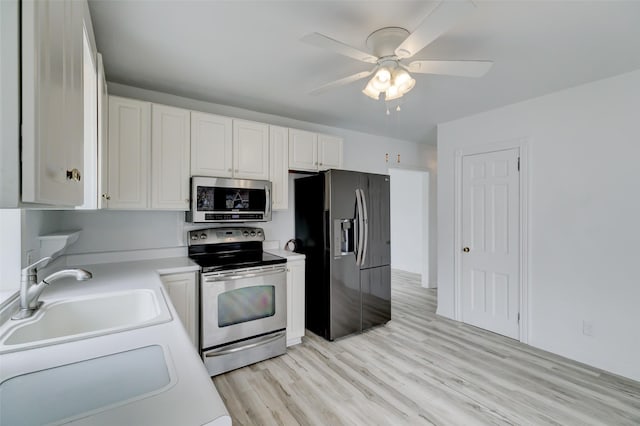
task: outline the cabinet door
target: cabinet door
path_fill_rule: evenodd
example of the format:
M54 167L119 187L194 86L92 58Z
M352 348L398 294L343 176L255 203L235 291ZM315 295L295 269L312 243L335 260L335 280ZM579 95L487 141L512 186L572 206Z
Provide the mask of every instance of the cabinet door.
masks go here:
M289 261L287 267L287 302L288 306L287 317L287 344L290 345L300 343L305 333L305 260L297 260L295 261Z
M162 105L152 104L151 166L151 207L155 209L172 210L189 210L190 146L190 111Z
M109 209L145 209L149 207L149 168L150 146L150 103L124 98L109 96L109 128L108 165Z
M317 135L316 133L293 129L289 129L289 168L293 170L297 170L316 171L318 166L317 147Z
M197 112L191 112L191 176L232 177L233 169L232 151L233 147L232 136L232 118Z
M337 169L342 168L343 160L343 139L338 137L320 134L318 137L318 166L319 170Z
M173 274L161 276L161 280L177 313L179 318L196 349L199 350L199 329L197 305L197 282L195 273L185 273L181 274Z
M275 126L269 126L270 152L270 159L269 163L270 173L270 179L272 183L272 210L286 210L288 207L288 129L283 127Z
M268 125L261 123L239 120L233 120L233 149L234 177L241 178L269 180L269 132Z
M98 209L108 208L108 126L108 113L109 115L107 85L104 70L102 55L98 52L97 57L98 74L97 87L98 126L97 145L98 157L97 161L98 171Z
M21 65L22 87L22 201L33 202L57 205L81 205L83 201L83 155L83 59L83 3L65 0L56 2L32 1L22 1L22 61Z

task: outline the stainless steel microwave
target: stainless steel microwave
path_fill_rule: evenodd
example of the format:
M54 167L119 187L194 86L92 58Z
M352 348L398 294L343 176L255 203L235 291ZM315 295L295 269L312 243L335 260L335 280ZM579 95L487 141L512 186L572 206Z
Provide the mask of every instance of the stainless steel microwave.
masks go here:
M186 220L193 223L230 222L263 222L271 220L271 182L262 180L235 179L208 177L191 177L191 208L186 216Z

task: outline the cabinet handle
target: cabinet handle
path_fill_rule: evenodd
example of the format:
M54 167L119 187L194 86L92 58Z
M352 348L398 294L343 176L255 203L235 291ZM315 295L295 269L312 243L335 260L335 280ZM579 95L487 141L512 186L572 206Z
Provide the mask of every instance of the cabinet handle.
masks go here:
M76 168L71 169L73 170L67 170L66 173L66 179L68 180L72 180L80 183L81 177L80 171Z
M102 194L102 198L107 199L105 200L110 200L111 198L110 196L105 193L106 194Z

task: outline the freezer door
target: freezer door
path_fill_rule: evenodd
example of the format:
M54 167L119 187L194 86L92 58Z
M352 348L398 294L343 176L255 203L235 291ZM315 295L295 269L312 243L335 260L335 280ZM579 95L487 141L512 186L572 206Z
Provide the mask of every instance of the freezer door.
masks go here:
M362 300L362 331L375 326L384 324L391 319L391 273L390 266L384 266L375 268L366 269L360 270L361 278Z
M360 179L360 173L337 170L331 170L325 174L327 195L329 202L327 220L325 228L330 234L327 240L330 245L329 255L330 259L329 314L330 319L328 333L325 337L332 340L361 330L361 305L359 267L356 263L356 257L355 250L349 250L355 244L354 240L357 230L351 237L351 242L346 244L346 250L334 246L344 240L344 235L336 235L336 233L345 232L345 228L342 224L353 223L355 218L356 202L356 193ZM353 232L348 229L346 236Z
M361 268L368 268L386 265L390 265L390 177L386 175L370 174L363 174L361 177L360 187L362 191L363 204L366 208L367 225L366 226L367 235L365 239L367 244L364 250L365 255L362 263Z

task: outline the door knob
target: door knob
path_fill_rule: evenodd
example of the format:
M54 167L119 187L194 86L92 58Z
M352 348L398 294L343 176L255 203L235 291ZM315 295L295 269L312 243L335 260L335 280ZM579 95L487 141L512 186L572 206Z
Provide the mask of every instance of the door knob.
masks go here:
M470 252L470 248L469 247L465 247L461 250L466 253Z

